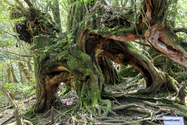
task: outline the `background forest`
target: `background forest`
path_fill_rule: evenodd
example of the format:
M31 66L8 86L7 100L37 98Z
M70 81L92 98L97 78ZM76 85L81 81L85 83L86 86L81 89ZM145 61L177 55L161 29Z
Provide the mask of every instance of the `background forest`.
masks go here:
M161 124L164 122L157 120L153 121L146 120L143 118L154 118L166 115L184 116L186 122L187 120L187 107L177 103L181 103L179 99L169 102L179 93L167 90L167 87L158 91L152 92L149 94L139 94L131 96L126 100L124 101L125 96L114 100L111 95L110 99L115 106L126 105L128 106L121 109L129 111L127 112L117 111L122 107L117 107L109 111L103 107L105 103L101 104L101 110L98 114L90 113L96 111L85 104L86 109L81 109L77 112L71 110L78 102L79 98L81 97L78 90L74 90L73 87L76 88L74 84L70 83L71 86L67 85L64 81L59 83L57 94L57 96L61 103L54 103L55 109L54 110L46 110L42 113L37 113L29 117L24 115L33 105L37 99L38 92L36 92L37 84L37 79L35 62L36 53L45 53L45 55L50 54L49 50L56 49L51 43L48 44L40 50L35 48L34 44L31 44L20 39L19 34L15 25L20 22L26 19L22 16L15 18L11 15L15 12L14 7L19 5L17 0L0 0L0 77L0 87L7 91L18 109L21 117L30 121L34 124L50 124L50 122L69 124L83 124L90 123L101 124L106 122L111 123L118 123L116 124L124 123L129 124L133 121L134 124ZM187 88L185 87L187 84L187 68L168 58L158 54L150 47L150 43L145 40L141 39L127 42L136 49L138 53L140 53L147 57L159 70L168 74L182 86L178 88L179 90L183 88L185 93L187 93ZM132 92L136 90L146 88L146 82L142 74L136 69L128 64L125 66L112 61L111 60L109 66L116 69L117 75L112 80L105 76L106 84L104 85L107 92L114 93ZM52 19L56 24L56 29L59 29L59 36L60 40L66 35L68 40L73 33L67 27L71 25L68 17L71 7L78 6L79 2L73 2L70 0L30 0L33 4L43 12L47 12L52 17L45 15L48 19L49 23ZM180 28L181 32L176 33L179 39L183 42L182 47L186 49L187 41L187 4L185 0L171 0L167 10L167 15L165 18L173 29ZM104 4L109 9L113 9L119 7L127 9L125 10L131 9L137 14L139 7L144 0L103 0L99 1ZM12 115L14 109L10 101L4 93L0 90L0 121L8 114ZM104 119L97 118L101 115L105 116L105 111L110 112L110 117L101 117ZM60 19L54 17L55 10L59 10ZM6 123L11 123L16 120L7 118ZM20 1L25 8L29 7L24 1L20 0ZM74 13L73 18L79 18L79 13ZM46 34L46 37L50 37L54 34L50 35ZM49 76L51 81L55 79L50 77L51 73ZM46 102L46 107L51 108L47 103ZM86 3L90 0L82 0ZM73 22L71 27L75 26ZM185 98L185 102L187 103L187 98ZM58 3L55 7L54 3ZM105 94L101 96L105 98ZM112 112L116 110L116 114ZM152 113L156 111L156 115ZM38 104L39 109L40 109L40 104ZM65 111L70 110L70 113ZM26 121L25 123L32 124ZM54 112L53 116L50 115Z

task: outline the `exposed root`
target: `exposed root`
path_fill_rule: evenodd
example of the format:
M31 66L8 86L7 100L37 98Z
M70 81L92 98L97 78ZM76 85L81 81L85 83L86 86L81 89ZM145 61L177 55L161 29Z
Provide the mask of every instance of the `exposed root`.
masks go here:
M157 82L158 81L154 81L154 83L150 84L152 85L147 88L138 90L136 90L124 93L126 96L129 95L145 94L148 93L155 93L155 92L160 90L160 87L164 84L166 89L168 92L168 94L170 89L170 91L173 90L177 93L176 94L174 97L170 98L173 101L177 101L177 97L179 97L180 101L181 104L185 105L185 99L186 95L185 90L185 85L181 84L181 85L174 79L166 73L160 72L160 74L161 74L163 78L162 78L164 82L159 84L157 83L158 84L153 84ZM114 94L116 95L112 95L116 97L117 94ZM117 95L120 96L120 94Z
M151 121L145 121L145 123L148 123L150 125L159 125Z
M153 125L155 124L162 123L162 120L157 120L162 118L163 115L170 115L172 109L173 112L174 110L174 114L178 116L182 116L187 117L185 113L187 111L186 107L172 102L171 100L163 98L145 97L136 97L131 95L126 95L123 93L110 93L105 92L105 99L101 99L101 98L98 99L94 98L98 101L91 101L94 102L98 102L90 106L86 103L81 102L79 99L79 103L73 108L62 115L58 117L58 123L62 123L66 122L68 124L72 123L73 124L99 124L112 123L127 124L131 125L132 124L149 124ZM135 116L132 120L133 122L126 120L124 120L120 119L120 121L116 115L117 114L122 112L132 112L134 111L139 114L137 118ZM112 102L113 99L116 102L122 100L128 99L129 97L131 100L135 99L142 100L146 100L139 103L131 103L131 104L115 106ZM111 100L106 99L107 95ZM132 113L132 117L133 115L135 113ZM166 103L161 103L161 102L165 102ZM172 107L175 106L175 108ZM143 113L144 115L141 114Z
M171 100L176 101L178 96L180 100L180 101L181 104L185 105L185 100L186 94L184 90L185 89L185 85L181 84L181 85L174 79L166 73L165 76L166 74L166 82L167 86L169 89L173 89L176 93L176 95L172 98L171 99Z
M117 114L111 110L112 108L111 109L112 105L110 100L102 100L100 99L101 104L104 105L108 105L106 107L106 111L104 112L102 117L107 117L109 113L111 113L115 115Z
M129 104L127 105L123 105L112 108L113 111L122 110L129 110L138 111L138 112L150 114L154 112L144 107L140 106L136 104Z
M161 110L166 113L170 114L172 108L173 109L175 105L175 108L179 110L179 109L183 111L187 112L187 111L186 107L181 106L178 104L172 103L171 107L170 104L165 104L161 103L157 104L146 101L143 102L151 106L153 106ZM175 110L174 109L174 114L178 116L183 116L187 118L187 114L183 112ZM164 108L167 107L167 109Z

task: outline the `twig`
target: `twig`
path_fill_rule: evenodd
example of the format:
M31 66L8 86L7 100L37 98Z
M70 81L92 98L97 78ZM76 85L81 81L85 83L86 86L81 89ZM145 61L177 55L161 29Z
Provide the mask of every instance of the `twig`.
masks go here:
M14 7L14 5L10 3L6 0L4 0L5 3L12 7Z
M95 6L91 9L89 14L90 14L94 13L97 9L98 8L102 5L98 2Z
M172 30L176 33L177 32L183 32L187 34L187 29L185 28L175 28Z
M28 124L33 125L31 122L25 119L24 118L23 122Z
M25 8L24 8L22 3L18 0L15 0L17 4L21 7L22 10L26 17L27 16L28 18L27 12L26 14Z
M13 54L18 56L27 57L34 57L31 55L21 55L13 52L7 51L4 52L7 53Z
M131 42L135 42L139 44L147 47L151 47L151 45L146 44L139 42L138 42L134 40L134 41Z
M46 14L50 5L51 7L51 2L53 1L47 2L47 5L45 7L44 12L46 12Z
M154 62L153 59L148 52L142 49L140 50L144 52L150 57L150 58L154 66Z
M31 0L24 0L28 5L30 8L34 6L33 5L30 1Z
M54 122L54 107L52 105L51 110L51 124L55 123Z

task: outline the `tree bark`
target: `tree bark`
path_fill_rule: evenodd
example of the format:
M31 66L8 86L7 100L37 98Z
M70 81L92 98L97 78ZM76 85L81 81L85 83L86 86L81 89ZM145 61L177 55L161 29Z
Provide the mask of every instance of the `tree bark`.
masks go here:
M25 68L22 62L18 62L18 64L21 70L24 74L24 75L28 81L28 85L32 84L31 83L31 76L27 69Z
M78 0L72 0L68 3L73 5L70 9L68 16L67 33L63 38L58 37L59 31L56 27L49 14L42 13L41 11L31 6L30 5L26 15L25 16L31 15L26 20L16 24L20 39L26 42L34 44L33 50L35 50L34 63L35 73L37 85L36 95L37 99L36 105L34 111L38 111L40 112L49 109L55 98L55 94L57 90L59 83L62 82L66 83L74 87L79 97L79 107L87 107L90 105L94 108L98 108L97 104L107 105L107 108L103 116L107 116L111 109L111 101L101 99L101 95L105 81L113 81L117 80L108 76L108 71L110 75L117 76L116 71L111 67L105 69L109 70L106 72L102 70L99 64L99 54L111 60L122 65L131 65L139 70L143 74L148 88L142 90L138 90L137 93L149 93L157 90L165 81L167 75L159 71L146 56L136 51L132 45L127 41L132 41L140 39L145 39L150 42L153 48L159 52L167 56L182 65L187 67L186 51L179 45L181 44L174 45L174 39L178 37L175 34L171 39L169 35L173 34L173 33L165 18L169 3L165 1L158 0L158 1L147 0L143 1L138 19L136 21L137 13L131 9L119 17L119 12L117 12L108 6L102 5L95 0L87 3ZM102 59L101 63L103 70L111 62ZM169 82L173 80L170 78ZM29 25L29 30L27 26L27 25Z
M123 78L118 73L113 64L111 60L105 57L101 56L100 55L98 62L99 60L99 65L101 68L103 76L104 74L105 84L115 84L119 83L123 81Z
M6 71L7 75L8 83L12 83L11 72L10 66L11 65L7 64L7 68Z
M14 73L14 70L12 64L10 64L11 71L13 80L14 83L18 83L18 81Z
M20 75L20 79L21 83L24 83L22 72L21 67L19 64L19 61L18 63L19 71Z

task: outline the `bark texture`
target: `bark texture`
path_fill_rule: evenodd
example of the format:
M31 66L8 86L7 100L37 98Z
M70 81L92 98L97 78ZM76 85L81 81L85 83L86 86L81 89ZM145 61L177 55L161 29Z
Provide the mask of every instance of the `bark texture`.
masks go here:
M78 0L73 0L69 1L70 8L67 21L67 31L65 36L57 36L61 33L55 25L60 21L53 22L50 15L39 10L33 7L32 4L25 0L30 8L26 11L22 10L23 13L13 12L12 17L26 16L27 19L16 24L17 31L20 35L20 39L30 43L34 44L33 50L35 51L34 66L35 64L35 73L37 80L37 102L34 110L40 112L50 108L51 104L54 100L57 89L60 82L66 83L74 87L80 99L79 102L79 106L86 108L90 105L95 108L98 108L97 104L107 105L107 108L103 116L107 116L110 111L111 113L111 101L101 99L101 95L103 88L104 82L119 82L119 77L115 69L111 65L109 59L116 63L123 65L131 65L140 71L144 77L147 85L146 89L139 90L135 93L148 93L156 91L164 82L173 89L177 91L175 85L179 83L173 81L168 75L158 70L147 57L137 51L129 42L134 40L143 39L147 40L156 51L166 56L184 66L187 67L187 53L181 46L179 42L177 42L178 38L167 22L166 18L169 1L156 0L146 0L142 2L138 12L130 8L125 10L122 8L118 10L112 7L100 3L95 0L86 3ZM180 91L181 101L184 101L185 94ZM170 85L174 82L174 86ZM54 14L55 16L59 14Z

